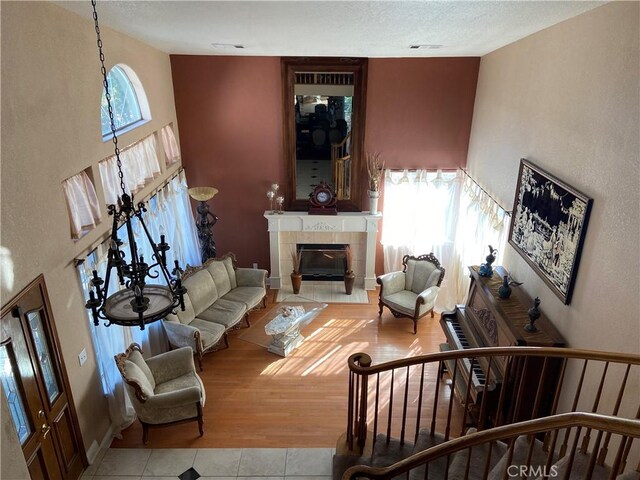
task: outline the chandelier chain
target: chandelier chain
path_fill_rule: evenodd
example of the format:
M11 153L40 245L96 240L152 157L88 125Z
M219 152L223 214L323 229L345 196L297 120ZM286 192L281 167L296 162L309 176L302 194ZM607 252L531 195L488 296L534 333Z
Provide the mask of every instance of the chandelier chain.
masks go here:
M100 30L96 8L96 0L91 0L93 11L93 16L97 38L97 44L99 51L99 55L101 66L101 71L103 78L103 84L108 110L112 135L112 139L114 146L120 184L123 195L126 193L118 143L118 139L116 134L116 130L112 106L107 73L105 65L105 59L103 51L103 46L100 34Z

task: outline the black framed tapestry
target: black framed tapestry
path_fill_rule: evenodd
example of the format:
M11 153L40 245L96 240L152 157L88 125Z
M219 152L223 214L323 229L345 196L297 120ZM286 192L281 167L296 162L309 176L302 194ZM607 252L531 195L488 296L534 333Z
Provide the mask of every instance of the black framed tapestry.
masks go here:
M509 237L509 242L562 301L566 304L570 302L593 200L525 159L521 159Z

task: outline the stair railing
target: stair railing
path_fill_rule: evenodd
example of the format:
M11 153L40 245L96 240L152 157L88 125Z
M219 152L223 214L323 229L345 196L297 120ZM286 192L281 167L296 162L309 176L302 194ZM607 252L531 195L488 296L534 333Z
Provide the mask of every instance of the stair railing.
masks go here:
M331 151L332 177L334 182L336 197L339 200L348 199L350 195L349 184L350 179L351 157L349 150L351 137L351 131L339 142L331 145Z
M547 459L545 465L532 466L531 455L535 443L530 440L541 434L556 435L561 430L576 429L575 439L568 458L568 466L563 474L563 479L576 478L571 475L581 431L598 432L597 438L618 436L618 448L608 476L611 480L624 471L625 465L623 459L631 447L632 440L640 438L640 421L612 416L581 412L569 412L497 427L469 434L432 447L386 467L377 468L361 465L348 468L342 476L342 480L361 479L393 479L404 473L408 474L415 469L427 465L445 457L449 466L448 460L452 455L467 450L465 480L469 475L472 448L482 445L492 445L498 441L508 441L507 461L504 465L504 471L496 472L506 478L519 478L522 473L525 479L531 472L537 477L553 478L559 475L553 464L555 454L552 449L547 449ZM529 436L530 445L526 463L517 465L512 463L515 438L524 435ZM589 459L587 470L581 473L581 478L588 480L593 476L599 446L595 445ZM482 478L487 479L488 469L485 468ZM424 469L424 479L428 474L428 469ZM445 473L444 480L448 479L448 473ZM459 475L455 480L463 480ZM510 466L516 470L511 471Z
M515 347L497 347L450 351L406 358L375 365L366 353L356 353L349 358L349 400L345 450L355 455L368 454L380 437L389 442L391 438L398 438L401 444L418 438L420 430L426 426L432 436L436 433L443 434L445 440L464 435L468 427L473 426L480 430L564 412L585 411L629 418L640 418L639 380L640 376L640 355L561 348ZM545 435L545 448L558 449L564 456L572 436L569 428L562 436ZM605 433L604 438L598 438L600 452L597 458L598 464L604 464L612 436ZM477 376L465 374L480 365L486 376L484 383L479 388L472 381ZM524 381L535 366L539 376L537 384ZM597 378L597 388L584 388L585 378ZM583 440L582 451L591 440L588 425ZM628 449L621 459L626 461Z

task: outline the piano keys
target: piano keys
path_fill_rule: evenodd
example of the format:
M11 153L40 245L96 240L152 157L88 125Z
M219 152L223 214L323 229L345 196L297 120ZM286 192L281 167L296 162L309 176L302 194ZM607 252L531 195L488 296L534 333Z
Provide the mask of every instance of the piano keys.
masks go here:
M478 267L470 267L471 285L466 305L457 305L453 312L443 312L440 321L448 343L441 345L441 351L486 347L513 346L565 346L565 341L549 320L543 314L536 323L537 332L529 333L523 329L528 322L527 312L533 303L522 289L515 288L510 299L499 299L497 292L506 273L502 267L496 267L492 278L481 277L478 273ZM470 415L471 423L478 420L482 397L486 393L487 426L493 426L501 418L505 421L520 421L545 415L551 407L549 400L542 403L537 412L533 412L533 392L537 387L543 364L544 358L530 358L526 369L514 361L507 373L505 358L493 357L490 373L488 359L482 358L475 362L472 369L469 359L458 360L458 375L454 387L455 394L465 403ZM497 407L499 386L506 381L507 391L513 393L516 383L520 383L522 375L527 375L523 380L525 399L516 412L513 402L504 403L508 410L498 414ZM546 375L545 389L552 392L557 382L557 374L551 373ZM471 370L471 381L468 403L466 387ZM453 374L454 363L450 361L447 367L449 375ZM547 372L556 372L555 365L549 365ZM485 388L487 377L490 383Z

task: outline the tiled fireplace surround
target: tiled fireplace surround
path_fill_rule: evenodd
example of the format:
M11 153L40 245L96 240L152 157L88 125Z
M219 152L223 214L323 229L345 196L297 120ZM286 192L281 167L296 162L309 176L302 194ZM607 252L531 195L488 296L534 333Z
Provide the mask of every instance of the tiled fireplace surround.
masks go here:
M270 288L277 289L291 287L292 258L290 253L299 243L328 244L350 244L352 251L352 267L356 276L355 286L369 290L375 289L375 268L376 240L379 221L382 217L381 214L372 215L367 212L347 212L336 215L310 215L305 212L285 212L279 215L265 212L264 216L267 220L270 242Z

